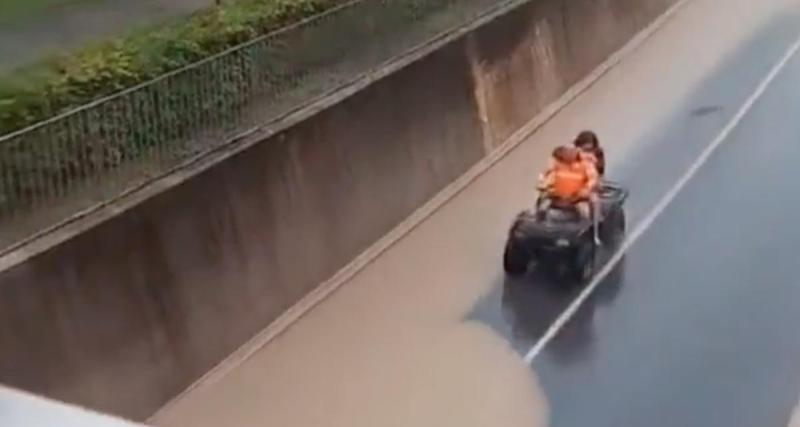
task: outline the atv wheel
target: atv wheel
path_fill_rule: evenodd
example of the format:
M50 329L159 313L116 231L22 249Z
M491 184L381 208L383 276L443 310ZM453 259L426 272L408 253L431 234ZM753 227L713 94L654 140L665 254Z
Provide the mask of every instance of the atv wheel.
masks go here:
M508 242L505 249L503 262L505 271L509 276L514 277L522 276L527 272L528 264L530 260L528 254L523 250L521 250L511 243L513 242Z
M591 237L585 239L575 251L573 256L571 268L574 279L581 283L585 283L591 280L594 274L595 260L595 246Z
M620 210L618 214L619 217L617 223L617 232L618 230L620 236L624 235L627 229L627 223L626 214L624 210Z
M625 234L626 226L626 216L624 210L620 209L611 212L600 228L600 237L603 243L615 244L619 242Z

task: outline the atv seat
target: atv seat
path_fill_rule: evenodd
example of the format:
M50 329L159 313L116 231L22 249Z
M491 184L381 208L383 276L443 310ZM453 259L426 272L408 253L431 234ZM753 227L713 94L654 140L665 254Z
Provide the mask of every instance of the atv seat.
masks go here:
M550 198L546 199L540 199L537 204L537 216L540 221L555 222L574 222L580 220L580 215L574 203L566 200L555 198ZM547 203L546 206L542 204Z

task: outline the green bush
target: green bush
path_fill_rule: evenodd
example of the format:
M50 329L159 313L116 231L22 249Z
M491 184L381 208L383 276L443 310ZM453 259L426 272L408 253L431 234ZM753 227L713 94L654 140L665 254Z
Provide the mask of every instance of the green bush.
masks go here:
M91 101L154 78L301 19L323 11L342 2L342 0L251 0L229 4L200 12L177 24L135 34L128 37L83 50L72 55L53 59L0 76L0 134L6 134Z

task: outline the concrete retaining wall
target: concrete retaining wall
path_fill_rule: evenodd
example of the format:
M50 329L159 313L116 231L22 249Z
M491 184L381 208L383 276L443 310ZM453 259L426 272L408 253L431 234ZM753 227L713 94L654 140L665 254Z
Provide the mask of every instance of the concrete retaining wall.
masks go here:
M668 7L674 0L541 0L515 10L376 83L348 99L69 240L0 273L0 382L135 419L145 418L211 368L471 166Z

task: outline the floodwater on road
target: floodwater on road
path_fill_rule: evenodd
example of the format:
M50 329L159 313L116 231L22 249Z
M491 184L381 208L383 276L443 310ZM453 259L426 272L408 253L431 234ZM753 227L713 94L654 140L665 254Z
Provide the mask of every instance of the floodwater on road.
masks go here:
M798 256L793 219L800 204L794 165L800 164L800 80L800 60L794 57L711 158L635 244L620 264L529 367L522 359L580 292L533 280L511 283L504 279L499 263L508 225L516 213L533 201L535 180L551 149L587 127L596 130L609 150L610 178L626 183L632 192L628 212L635 228L732 119L800 34L800 0L694 0L625 60L507 156L285 332L222 375L210 377L159 413L152 422L160 426L277 425L306 426L485 426L736 426L787 425L800 394L800 335L794 330L800 315L800 290L794 278Z

